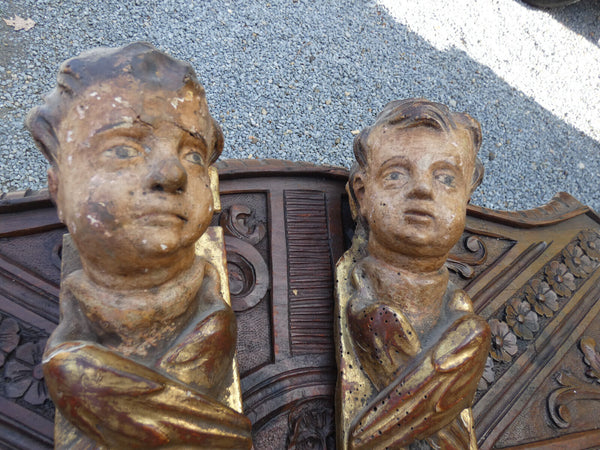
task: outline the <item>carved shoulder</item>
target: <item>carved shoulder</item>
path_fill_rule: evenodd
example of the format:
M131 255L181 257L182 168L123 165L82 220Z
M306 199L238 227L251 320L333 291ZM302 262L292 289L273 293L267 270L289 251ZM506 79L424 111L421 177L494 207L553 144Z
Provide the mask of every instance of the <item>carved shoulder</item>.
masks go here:
M93 332L92 327L84 313L78 300L69 289L63 289L60 294L60 320L59 324L51 334L46 346L46 353L58 346L66 342L73 341L81 341L98 342L98 336Z
M451 311L460 311L469 313L473 313L474 311L473 305L471 299L466 292L459 288L455 288L451 296L450 300L448 304L448 309ZM448 288L454 288L454 285L450 284Z
M157 361L156 365L167 372L172 374L185 383L216 395L231 369L235 351L237 327L235 315L232 309L222 298L220 294L218 273L213 266L207 262L203 284L197 295L198 308L196 317L187 329L172 347Z

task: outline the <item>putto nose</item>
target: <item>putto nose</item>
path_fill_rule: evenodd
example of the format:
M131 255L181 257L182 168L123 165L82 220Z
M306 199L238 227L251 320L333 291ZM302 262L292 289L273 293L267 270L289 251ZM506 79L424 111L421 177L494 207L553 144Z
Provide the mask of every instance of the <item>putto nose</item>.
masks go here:
M409 192L408 197L416 199L433 199L433 193L432 188L431 181L423 177L414 181Z
M177 158L171 158L158 161L149 176L150 189L154 191L173 193L181 193L185 191L187 184L187 174L183 166Z

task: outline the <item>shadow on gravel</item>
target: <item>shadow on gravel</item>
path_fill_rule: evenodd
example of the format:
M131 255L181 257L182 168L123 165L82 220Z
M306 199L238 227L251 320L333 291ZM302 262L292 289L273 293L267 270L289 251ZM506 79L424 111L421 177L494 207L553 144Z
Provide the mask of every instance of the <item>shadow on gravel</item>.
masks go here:
M46 164L21 124L28 110L42 100L40 94L53 86L59 62L95 45L117 46L136 40L146 40L180 58L191 62L206 88L211 111L225 130L225 158L268 157L350 166L352 159L352 132L372 123L377 112L390 100L409 97L426 97L449 105L454 109L468 112L483 124L484 142L480 155L486 167L486 178L472 201L477 204L499 209L525 209L545 203L557 192L563 189L598 210L600 205L595 182L600 175L600 144L560 120L461 51L439 51L397 22L381 7L352 0L279 2L244 4L240 2L204 1L190 9L188 0L171 0L159 6L156 2L140 2L125 9L115 1L100 14L93 3L65 0L58 5L48 0L24 0L19 4L37 24L25 36L0 25L1 42L18 38L18 51L2 62L0 76L0 191L44 187Z
M582 0L577 3L562 7L547 9L543 9L557 21L594 44L600 47L600 1L596 0Z

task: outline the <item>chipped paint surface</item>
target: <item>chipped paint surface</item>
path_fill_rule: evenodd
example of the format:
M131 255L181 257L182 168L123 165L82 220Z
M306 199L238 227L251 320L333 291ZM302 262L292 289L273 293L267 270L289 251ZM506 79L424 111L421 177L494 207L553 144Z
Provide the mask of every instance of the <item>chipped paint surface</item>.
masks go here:
M173 97L170 102L173 107L173 108L177 109L178 108L178 104L184 102L184 98L174 97Z
M92 226L98 227L100 225L100 221L96 219L96 218L91 215L88 215L86 216Z

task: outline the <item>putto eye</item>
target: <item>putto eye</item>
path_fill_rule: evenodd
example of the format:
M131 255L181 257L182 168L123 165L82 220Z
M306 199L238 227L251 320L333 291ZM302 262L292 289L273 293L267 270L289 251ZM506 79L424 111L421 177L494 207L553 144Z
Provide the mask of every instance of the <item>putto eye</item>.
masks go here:
M397 181L402 179L405 178L406 174L407 174L406 171L400 170L393 170L388 172L387 172L384 178L384 181Z
M441 183L449 187L454 187L455 185L455 178L453 175L446 173L438 173L440 174L436 174L435 179Z
M190 152L185 155L185 160L190 162L194 164L203 165L204 163L203 159L201 154L197 152Z
M129 146L121 145L120 146L116 146L109 149L105 151L106 155L112 158L121 159L130 159L135 157L139 155L139 152L134 148Z

